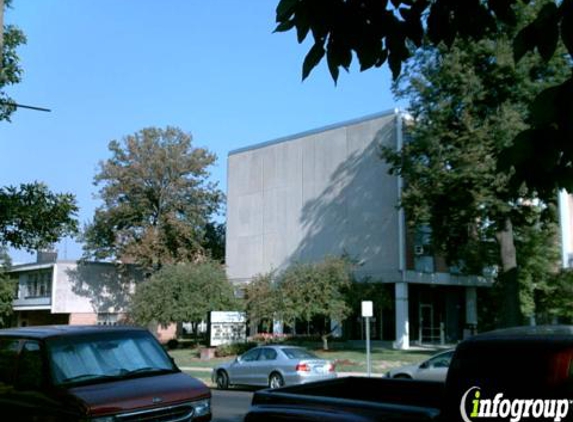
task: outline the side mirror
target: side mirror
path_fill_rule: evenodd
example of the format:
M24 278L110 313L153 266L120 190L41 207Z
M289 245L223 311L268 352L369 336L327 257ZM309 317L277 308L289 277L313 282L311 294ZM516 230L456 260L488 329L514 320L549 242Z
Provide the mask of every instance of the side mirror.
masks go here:
M421 369L425 369L429 368L430 365L428 361L421 363L419 367Z
M241 357L239 356L237 356L234 361L234 363L241 363Z

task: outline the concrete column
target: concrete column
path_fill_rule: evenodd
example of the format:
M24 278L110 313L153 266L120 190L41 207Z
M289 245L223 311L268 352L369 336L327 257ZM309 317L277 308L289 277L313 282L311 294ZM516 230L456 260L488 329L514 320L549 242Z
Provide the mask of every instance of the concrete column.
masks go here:
M395 283L395 297L396 319L396 340L394 343L394 348L402 350L409 349L409 317L408 294L408 284L404 282Z
M272 329L273 334L278 334L282 335L284 332L284 325L282 320L280 320L274 319L273 322L273 331Z
M466 325L472 325L476 326L478 321L477 314L477 287L466 287L465 291L466 301Z
M569 254L571 250L572 241L571 236L571 211L569 205L569 195L566 190L561 190L558 195L559 217L561 236L561 243L562 265L563 268L569 268Z

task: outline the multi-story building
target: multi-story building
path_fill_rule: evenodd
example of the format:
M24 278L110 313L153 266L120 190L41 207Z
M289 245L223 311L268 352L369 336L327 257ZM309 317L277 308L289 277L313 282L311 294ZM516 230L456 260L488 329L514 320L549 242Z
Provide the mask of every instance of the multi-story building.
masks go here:
M55 252L38 252L37 262L13 266L8 273L11 278L17 280L17 296L13 303L17 326L55 324L91 324L114 325L124 320L128 302L137 280L142 278L134 268L107 263L58 260Z
M356 277L383 284L393 298L394 306L378 314L378 338L395 341L396 347L407 348L411 342L455 341L463 337L465 331L477 325L477 307L478 291L491 285L485 277L456 275L442 260L429 254L425 247L429 241L428 232L408 233L403 212L397 207L402 187L402 179L388 173L388 167L380 156L380 146L401 149L405 115L397 110L382 113L235 150L229 153L226 252L229 279L236 284L247 283L256 275L274 270L280 271L296 261L307 262L317 261L328 255L351 255L360 265L356 271Z

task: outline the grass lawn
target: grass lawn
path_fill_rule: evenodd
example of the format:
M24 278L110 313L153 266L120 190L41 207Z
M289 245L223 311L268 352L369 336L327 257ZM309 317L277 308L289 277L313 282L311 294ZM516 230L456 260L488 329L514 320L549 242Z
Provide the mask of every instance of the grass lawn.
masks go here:
M342 342L336 342L331 345L331 350L327 351L322 351L320 343L310 343L302 345L317 354L319 357L331 360L336 362L336 368L338 372L366 372L366 353L365 349L354 348ZM391 368L411 363L420 362L435 353L437 351L432 349L400 351L382 347L372 347L371 354L372 369L373 373L384 373ZM209 370L214 366L222 362L228 362L235 357L215 358L208 360L203 360L199 358L199 354L197 349L185 348L181 349L171 350L168 353L172 356L179 367L184 367L205 368L205 373L209 374ZM193 375L203 373L202 369L201 371L188 372Z

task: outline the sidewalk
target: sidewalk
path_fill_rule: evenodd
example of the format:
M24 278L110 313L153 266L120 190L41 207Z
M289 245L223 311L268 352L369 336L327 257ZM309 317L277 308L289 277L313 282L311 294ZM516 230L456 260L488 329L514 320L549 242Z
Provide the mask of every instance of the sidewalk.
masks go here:
M211 372L211 368L205 367L180 367L181 370L187 372ZM361 377L367 377L367 372L337 372L338 377L346 377L350 376ZM384 374L378 373L371 373L371 377L384 377Z

